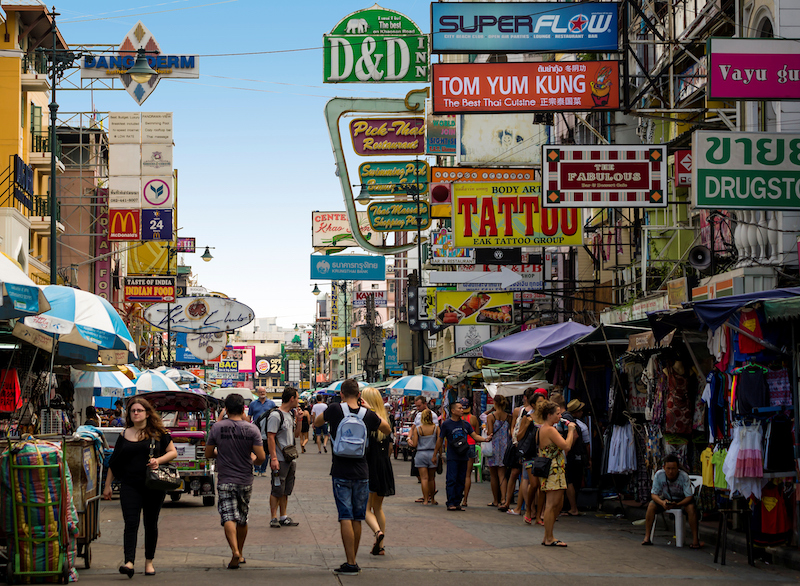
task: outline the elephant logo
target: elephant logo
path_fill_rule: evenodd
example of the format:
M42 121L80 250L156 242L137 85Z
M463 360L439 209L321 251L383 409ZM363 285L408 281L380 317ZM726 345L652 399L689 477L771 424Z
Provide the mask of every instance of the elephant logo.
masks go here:
M368 25L367 21L363 17L358 19L351 19L347 22L346 33L353 34L362 34L366 33L368 29Z

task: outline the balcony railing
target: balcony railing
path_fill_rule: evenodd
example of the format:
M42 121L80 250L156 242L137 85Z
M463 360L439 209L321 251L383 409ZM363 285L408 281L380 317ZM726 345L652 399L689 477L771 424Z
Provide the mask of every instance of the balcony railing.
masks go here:
M39 196L34 196L33 216L43 217L50 216L49 199L49 195L41 195ZM60 203L56 200L56 220L60 222Z
M48 153L55 154L56 157L61 158L61 143L57 138L55 142L55 150L51 150L51 140L49 131L44 130L42 131L32 131L32 142L31 151L38 153Z
M44 51L36 50L33 54L29 53L23 54L22 65L22 73L36 73L46 75L47 73L47 58Z

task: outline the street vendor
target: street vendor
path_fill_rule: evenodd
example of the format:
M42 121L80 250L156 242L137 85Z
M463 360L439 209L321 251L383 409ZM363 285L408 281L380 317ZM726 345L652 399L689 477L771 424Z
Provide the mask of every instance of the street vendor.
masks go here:
M696 549L701 548L703 544L699 541L698 522L691 481L687 473L679 469L679 458L673 454L669 454L664 458L663 469L658 471L655 475L651 492L651 501L648 506L646 514L646 532L642 545L651 546L650 536L656 514L667 510L680 508L685 511L692 533L693 541L689 548Z

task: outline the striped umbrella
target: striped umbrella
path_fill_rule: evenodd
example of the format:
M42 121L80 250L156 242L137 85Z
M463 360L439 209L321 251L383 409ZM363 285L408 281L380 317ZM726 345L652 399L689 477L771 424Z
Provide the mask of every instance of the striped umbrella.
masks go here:
M156 370L144 370L136 380L136 389L137 393L142 393L164 391L175 391L180 392L184 390L179 387L178 384L169 378L163 373Z
M344 379L342 380L336 381L332 383L327 387L321 390L330 392L331 391L339 392L344 381ZM359 388L366 388L368 385L362 381L357 381Z
M2 304L0 304L0 319L9 319L38 314L48 310L50 306L43 292L22 270L17 264L4 254L0 252L0 293L2 297Z
M433 377L422 375L413 375L403 377L394 381L387 387L392 394L398 394L398 391L402 391L401 395L410 396L417 396L421 395L430 398L437 397L441 395L444 386L441 380Z
M96 397L128 397L134 395L136 391L136 387L134 383L119 371L83 371L73 369L71 373L71 379L76 391L87 389L92 391L92 395Z

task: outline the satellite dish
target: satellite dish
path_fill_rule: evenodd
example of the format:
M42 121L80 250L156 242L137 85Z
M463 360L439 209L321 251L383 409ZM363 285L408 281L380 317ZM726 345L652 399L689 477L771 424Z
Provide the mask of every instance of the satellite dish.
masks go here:
M710 248L700 245L694 247L689 251L688 258L689 264L693 267L699 270L704 270L710 267L712 258Z
M202 360L212 360L220 356L227 344L227 334L222 332L208 333L188 334L187 339L186 346L195 357Z

